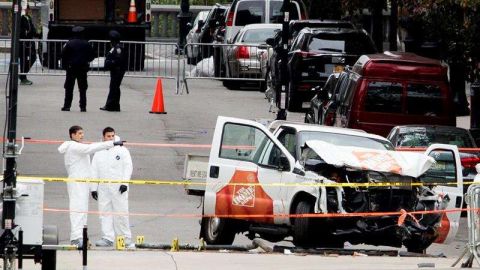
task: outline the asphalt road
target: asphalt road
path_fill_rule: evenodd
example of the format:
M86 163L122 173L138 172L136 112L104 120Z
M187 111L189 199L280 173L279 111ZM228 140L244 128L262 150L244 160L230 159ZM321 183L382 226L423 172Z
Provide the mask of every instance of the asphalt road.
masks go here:
M121 112L101 112L98 108L104 105L108 91L109 77L90 77L89 81L87 113L80 113L78 106L78 92L75 92L72 112L60 112L63 102L63 77L44 77L30 76L33 86L19 86L18 119L18 137L23 136L43 141L39 143L27 143L18 161L17 171L19 175L26 175L52 177L65 177L66 173L63 163L63 157L57 151L60 142L68 139L68 128L73 125L80 125L85 128L87 141L101 141L101 131L106 126L113 126L120 137L130 143L144 143L149 145L126 145L130 149L134 165L133 178L155 180L181 180L185 154L189 153L209 155L209 149L190 145L202 145L211 143L216 119L219 115L252 119L272 119L275 115L268 111L268 106L263 93L250 89L234 91L225 89L219 81L205 80L189 80L190 95L175 95L175 82L171 80L163 80L163 93L167 114L150 114L156 79L125 78L122 87ZM138 185L130 187L130 213L154 215L132 216L130 220L133 235L144 235L147 243L170 243L174 237L178 237L181 243L196 243L200 226L197 218L185 217L166 218L155 216L155 214L201 214L200 198L185 195L182 186ZM68 209L66 184L47 182L45 186L45 207L59 209ZM427 251L432 254L442 253L451 258L457 256L465 244L466 234L464 223L456 241L449 245L434 245ZM59 227L61 244L69 241L69 219L66 213L45 212L44 224L53 224ZM100 237L99 221L97 215L91 214L88 221L90 238L94 241ZM289 120L303 120L303 114L295 113L289 115ZM235 243L239 244L250 243L245 236L237 236ZM90 210L97 210L96 201L90 200ZM0 120L5 121L5 110L0 110ZM3 75L0 79L0 85L5 85L7 79ZM5 99L1 99L0 106L5 109ZM0 89L2 96L6 90Z

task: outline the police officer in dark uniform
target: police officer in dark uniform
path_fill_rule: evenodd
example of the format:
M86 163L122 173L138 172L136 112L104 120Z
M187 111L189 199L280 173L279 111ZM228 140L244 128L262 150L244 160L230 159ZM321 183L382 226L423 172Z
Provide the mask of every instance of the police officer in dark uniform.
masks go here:
M101 107L100 110L111 111L120 111L120 86L127 68L126 52L123 46L120 42L120 35L116 30L111 30L109 33L111 44L112 47L106 56L105 64L105 68L109 69L111 78L110 79L109 92L105 106Z
M20 67L21 73L28 73L30 69L36 61L36 51L35 42L31 41L21 41L19 47ZM20 39L32 39L37 38L40 36L37 32L32 20L30 13L30 8L28 4L26 5L25 12L21 17L20 30ZM26 78L28 77L24 74L19 76L22 85L30 85L33 83Z
M87 73L89 69L89 64L94 58L94 50L86 40L82 38L84 29L82 26L77 26L72 29L73 33L73 38L66 43L62 50L62 65L65 70L66 68L66 77L64 86L65 90L64 106L60 109L63 111L70 111L70 109L73 97L73 91L75 83L77 79L80 95L80 101L79 103L81 112L86 112L87 99L86 98L86 92L88 87L87 78Z

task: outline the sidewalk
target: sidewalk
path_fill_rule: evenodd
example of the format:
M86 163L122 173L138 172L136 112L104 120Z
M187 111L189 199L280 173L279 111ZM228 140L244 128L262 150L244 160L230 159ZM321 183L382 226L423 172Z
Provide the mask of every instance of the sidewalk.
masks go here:
M88 260L88 270L103 270L110 269L119 270L136 269L140 270L153 269L170 270L168 269L197 270L205 269L212 270L219 269L240 270L288 269L302 270L311 269L367 269L419 269L419 264L427 265L431 268L448 268L456 260L452 258L445 259L441 258L382 257L348 256L328 256L297 254L287 255L273 254L236 253L214 252L179 252L149 251L110 251L89 251ZM59 251L57 258L57 270L69 270L82 269L82 260L81 253L74 251ZM25 261L24 269L40 269L40 265L33 267L33 261Z

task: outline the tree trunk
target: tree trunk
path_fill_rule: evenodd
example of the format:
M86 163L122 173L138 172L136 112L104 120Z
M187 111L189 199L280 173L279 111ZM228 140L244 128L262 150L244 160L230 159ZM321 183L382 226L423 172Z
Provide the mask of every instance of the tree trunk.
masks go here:
M379 3L372 8L372 37L375 44L379 52L383 52L383 26L382 5ZM381 1L376 1L378 2L383 2Z
M396 0L391 0L391 14L390 18L389 39L389 49L392 51L398 51L397 42L398 20L398 1Z
M470 113L468 106L469 105L467 100L465 86L466 88L465 81L466 67L464 63L450 63L450 84L453 94L455 98L456 114L458 116L462 116L469 115Z

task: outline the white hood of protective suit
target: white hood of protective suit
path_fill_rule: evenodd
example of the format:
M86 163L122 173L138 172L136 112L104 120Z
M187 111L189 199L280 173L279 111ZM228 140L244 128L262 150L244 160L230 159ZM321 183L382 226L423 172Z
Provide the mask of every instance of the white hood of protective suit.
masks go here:
M305 144L317 153L319 157L329 164L338 167L347 167L362 170L368 170L393 173L417 178L428 170L435 161L432 157L422 153L381 150L372 149L357 147L338 146L323 141L315 140L309 140Z
M73 141L66 141L59 146L58 149L59 153L64 154L65 169L66 168L69 178L91 178L92 175L90 161L90 155L98 151L107 149L113 147L113 141L97 143L87 144L77 142L72 140Z

